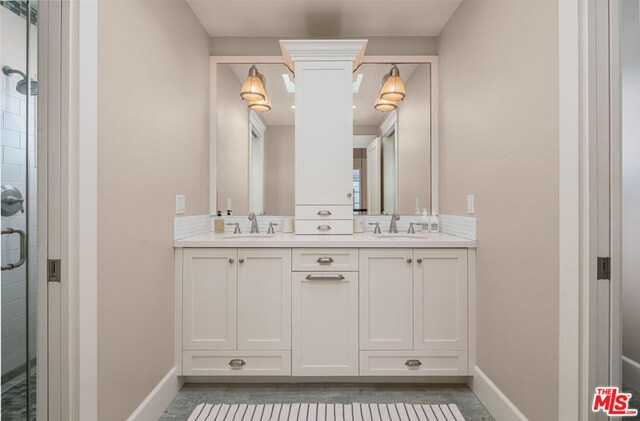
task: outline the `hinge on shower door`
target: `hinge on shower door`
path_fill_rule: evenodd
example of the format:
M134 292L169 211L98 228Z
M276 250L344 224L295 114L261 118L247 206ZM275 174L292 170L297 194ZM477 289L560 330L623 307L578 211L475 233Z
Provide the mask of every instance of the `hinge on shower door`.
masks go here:
M610 280L611 276L610 263L610 257L597 257L597 280Z
M61 282L60 275L60 269L61 263L60 259L49 259L48 262L48 282L55 282L59 283Z

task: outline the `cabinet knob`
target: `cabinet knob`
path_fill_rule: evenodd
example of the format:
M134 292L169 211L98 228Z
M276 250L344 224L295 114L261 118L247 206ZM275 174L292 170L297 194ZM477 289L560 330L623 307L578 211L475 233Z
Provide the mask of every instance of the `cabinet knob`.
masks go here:
M229 263L234 263L234 259L232 258L230 258L228 259Z
M348 194L347 192L347 197L350 198L352 197L352 193L350 191Z
M240 368L247 364L246 363L244 360L240 359L233 359L227 364L233 368Z
M407 261L407 263L412 263L413 260L410 258L408 258Z
M410 359L412 360L407 360L405 363L406 366L411 367L418 367L422 365L421 361L416 359Z
M422 259L420 258L418 258L417 261L417 263L420 263L418 264L422 263Z
M238 262L242 264L243 262L244 264L244 258L239 258Z

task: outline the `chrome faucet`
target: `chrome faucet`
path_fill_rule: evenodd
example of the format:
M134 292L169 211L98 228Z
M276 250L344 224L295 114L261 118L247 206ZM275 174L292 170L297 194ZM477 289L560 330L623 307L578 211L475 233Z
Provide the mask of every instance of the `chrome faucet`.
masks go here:
M256 215L254 212L251 212L248 217L248 219L252 222L251 224L250 233L252 234L256 233L255 234L259 233L258 223Z
M400 218L399 214L396 212L394 212L391 217L390 225L389 230L388 232L397 234L398 232L397 227L397 223L396 223Z
M415 230L414 225L416 225L416 223L412 222L410 222L409 227L407 233L410 234L415 234Z

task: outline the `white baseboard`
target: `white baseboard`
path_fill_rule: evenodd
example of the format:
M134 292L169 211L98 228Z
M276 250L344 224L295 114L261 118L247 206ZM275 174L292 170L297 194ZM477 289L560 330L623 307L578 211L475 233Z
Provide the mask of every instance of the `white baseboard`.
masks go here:
M184 383L182 379L178 378L176 369L174 366L161 381L156 386L132 414L127 421L157 421L172 401L181 388Z
M632 388L637 391L640 391L640 363L639 363L624 356L622 356L622 379L624 384Z
M522 421L527 421L527 419L518 409L486 375L476 366L474 377L470 379L468 385L482 403L495 419L497 421L509 421L513 420Z

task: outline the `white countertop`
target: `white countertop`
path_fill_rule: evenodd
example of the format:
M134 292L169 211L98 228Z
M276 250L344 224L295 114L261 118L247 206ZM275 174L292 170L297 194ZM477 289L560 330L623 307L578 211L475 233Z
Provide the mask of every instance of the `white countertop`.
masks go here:
M476 248L476 241L462 238L442 233L411 234L399 233L398 237L388 238L395 234L381 234L375 235L369 232L350 235L301 235L278 233L273 236L265 237L250 237L250 234L243 234L236 236L230 233L219 234L209 233L181 239L174 242L175 248L259 248L263 247L280 248L391 248Z

